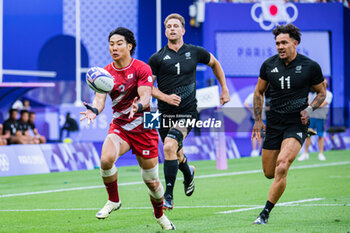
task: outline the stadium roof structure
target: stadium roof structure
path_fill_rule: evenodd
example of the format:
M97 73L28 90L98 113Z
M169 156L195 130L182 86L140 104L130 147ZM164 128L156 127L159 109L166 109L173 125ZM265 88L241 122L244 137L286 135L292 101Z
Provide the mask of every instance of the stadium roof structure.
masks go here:
M3 82L5 83L0 83L0 120L2 121L4 116L1 114L6 114L14 102L21 97L30 90L34 89L35 88L51 87L55 87L55 83L51 82L31 82L33 83L27 82Z

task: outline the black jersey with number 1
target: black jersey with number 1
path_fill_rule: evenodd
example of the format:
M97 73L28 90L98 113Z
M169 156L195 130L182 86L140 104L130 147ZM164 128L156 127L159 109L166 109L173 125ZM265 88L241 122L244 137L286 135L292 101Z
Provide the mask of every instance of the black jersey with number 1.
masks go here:
M148 62L152 69L152 73L157 77L157 81L158 89L164 93L169 95L171 94L175 94L181 97L181 101L178 107L171 105L159 100L158 105L160 111L168 113L183 113L196 111L197 106L196 95L196 67L198 63L208 64L210 60L210 54L208 51L201 47L188 44L184 44L177 52L171 49L167 45L151 56Z
M283 60L279 58L279 55L275 55L266 60L262 65L260 71L260 78L269 82L270 108L271 113L294 115L300 117L300 111L304 109L308 106L308 94L311 86L321 83L324 79L320 66L316 62L301 54L297 54L296 58L286 66Z

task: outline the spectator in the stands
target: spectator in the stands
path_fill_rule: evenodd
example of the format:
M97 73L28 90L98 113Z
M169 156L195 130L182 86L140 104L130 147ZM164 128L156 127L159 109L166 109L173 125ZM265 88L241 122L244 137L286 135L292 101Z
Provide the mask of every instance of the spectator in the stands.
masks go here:
M19 135L16 135L17 130L17 126L18 122L17 123L18 114L18 110L13 108L9 110L9 118L4 122L3 127L3 134L7 141L7 144L25 144L25 141L23 137Z
M19 100L17 100L13 103L11 108L13 109L20 110L23 108L23 104L21 100L17 99Z
M35 116L36 116L35 112L29 112L29 124L30 128L33 132L35 138L39 139L39 142L42 143L46 143L46 139L45 136L39 134L39 133L36 127L34 121L35 123Z
M30 111L29 110L31 109L30 102L28 99L25 99L21 100L19 99L15 101L12 106L13 109L17 109L19 111L23 109Z
M20 113L20 118L21 119L17 120L17 130L16 135L22 138L24 142L24 143L21 144L39 144L39 139L35 137L30 136L29 133L30 126L29 121L29 114L28 110L23 109Z
M28 110L29 111L31 109L30 102L28 99L24 99L23 101L23 105L22 109Z
M4 125L0 124L0 146L3 145L7 145L7 141L4 135L2 135L3 131L3 126Z
M78 131L79 129L79 128L78 124L76 120L70 117L70 112L67 112L66 114L66 118L65 122L60 131L60 137L59 139L62 143L63 132L66 131L67 131L66 136L68 139L70 135L70 132L74 131Z

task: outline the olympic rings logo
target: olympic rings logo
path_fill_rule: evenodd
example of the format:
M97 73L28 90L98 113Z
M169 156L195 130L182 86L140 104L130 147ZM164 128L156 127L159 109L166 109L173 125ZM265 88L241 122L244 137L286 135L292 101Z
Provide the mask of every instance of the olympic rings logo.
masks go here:
M5 171L9 171L10 165L9 159L8 158L6 154L0 154L0 171L4 172Z
M207 102L212 101L213 97L214 99L213 95L206 93L207 94L200 95L197 97L200 101Z
M261 28L267 31L272 29L276 24L277 26L279 22L286 22L287 24L293 22L297 19L298 15L298 10L296 6L292 3L285 3L284 1L268 0L264 1L264 0L259 3L255 3L251 9L251 17L252 17L254 21L258 22ZM289 8L293 9L293 15L289 15L287 11L288 7ZM261 7L261 11L259 15L257 15L257 9ZM267 22L268 24L265 23Z

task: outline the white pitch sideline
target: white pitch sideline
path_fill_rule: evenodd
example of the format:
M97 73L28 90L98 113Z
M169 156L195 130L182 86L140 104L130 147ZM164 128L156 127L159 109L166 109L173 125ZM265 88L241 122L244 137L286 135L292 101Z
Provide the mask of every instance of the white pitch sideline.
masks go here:
M35 212L54 211L81 211L98 210L101 208L61 208L59 209L14 209L0 210L0 212ZM280 203L282 208L283 207L330 207L328 206L350 207L350 203L344 204L301 204L294 202L291 204L286 204L291 202L286 203ZM252 205L223 205L221 206L176 206L176 209L183 209L204 208L225 208L244 207L257 207L261 208L264 206ZM121 210L137 210L148 209L152 209L152 207L122 207Z
M0 198L11 197L20 196L24 196L42 194L43 194L68 191L83 190L100 188L104 188L106 186L102 185L98 185L94 186L76 187L70 188L60 189L31 192L8 194L6 194L0 195ZM196 176L196 179L209 178L210 178L239 175L246 174L250 174L259 173L263 171L261 170L250 170L246 171L235 172L225 173L219 173L207 175ZM334 166L345 165L350 164L350 161L344 161L340 162L326 163L316 164L306 165L296 166L292 166L289 170L299 169L314 168L323 167ZM141 181L136 181L138 182L133 182L121 183L117 185L122 186L141 184L145 184ZM176 180L181 180L184 178L179 178Z
M311 199L307 199L296 201L287 202L281 203L277 203L276 206L286 206L299 203L308 202L323 200L326 198L313 198ZM219 212L216 214L227 214L236 212L240 212L252 210L263 208L264 208L264 205L259 205L261 206L257 206L249 208L244 208L232 210Z

